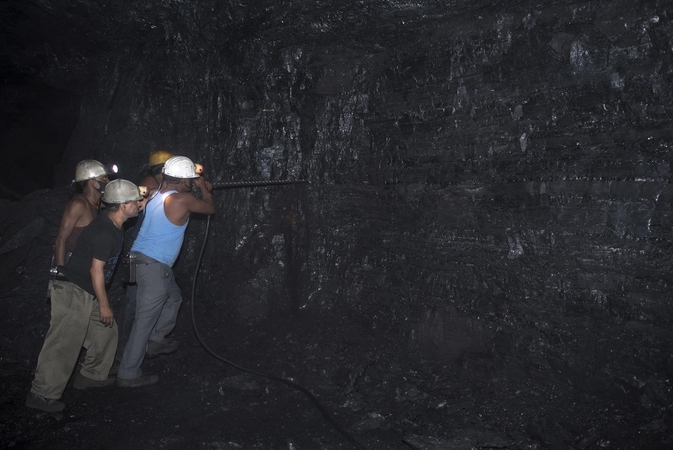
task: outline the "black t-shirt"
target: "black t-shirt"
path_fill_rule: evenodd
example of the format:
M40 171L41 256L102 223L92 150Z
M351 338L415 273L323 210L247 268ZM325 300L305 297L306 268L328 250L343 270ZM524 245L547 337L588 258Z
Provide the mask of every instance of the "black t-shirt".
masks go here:
M90 274L93 258L106 262L104 268L105 284L109 283L111 279L120 254L122 249L124 235L122 230L118 229L110 219L107 212L103 211L85 228L78 240L72 255L61 271L72 282L92 295L95 295Z

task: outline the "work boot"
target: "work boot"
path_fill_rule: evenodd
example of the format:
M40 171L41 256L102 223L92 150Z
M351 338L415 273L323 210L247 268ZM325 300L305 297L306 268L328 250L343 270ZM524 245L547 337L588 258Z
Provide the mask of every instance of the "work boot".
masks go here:
M97 388L106 387L114 384L115 380L115 376L110 376L105 380L96 380L89 378L85 376L80 373L77 373L74 378L73 387L80 390L90 388Z
M57 400L45 398L31 392L28 393L25 404L28 407L41 410L49 413L58 412L62 411L65 407L64 403Z
M145 358L150 359L155 358L161 355L166 355L171 354L176 352L178 348L178 343L176 341L166 338L159 342L149 341L146 349Z
M142 376L138 378L130 379L117 378L116 382L118 387L127 388L135 388L152 385L157 383L160 378L156 375L149 375L147 376Z

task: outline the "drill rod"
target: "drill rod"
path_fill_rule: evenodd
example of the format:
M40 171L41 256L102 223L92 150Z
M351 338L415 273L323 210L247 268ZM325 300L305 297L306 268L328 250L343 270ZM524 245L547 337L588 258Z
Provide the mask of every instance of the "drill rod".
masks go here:
M232 182L220 183L213 185L213 190L226 189L240 188L247 187L261 187L268 186L285 185L307 183L311 183L307 180L251 180L249 181L244 181Z

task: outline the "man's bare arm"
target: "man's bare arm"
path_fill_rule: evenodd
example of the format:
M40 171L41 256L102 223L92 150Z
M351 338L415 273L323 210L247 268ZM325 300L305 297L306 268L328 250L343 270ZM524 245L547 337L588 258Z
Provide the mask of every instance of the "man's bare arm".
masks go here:
M167 217L174 225L183 225L187 220L190 213L213 214L215 211L214 201L211 192L212 188L212 184L200 177L195 180L194 184L201 189L202 199L197 198L193 193L187 192L172 195L167 198L164 204L164 209Z
M67 238L70 236L73 230L86 211L86 206L81 198L74 198L67 206L63 214L56 239L54 252L55 262L56 266L61 266L65 265L66 245Z
M194 180L194 184L200 189L202 198L201 200L192 194L191 198L185 197L188 211L192 213L209 214L213 214L215 211L214 202L211 191L212 189L212 184L206 181L202 176Z
M99 303L100 317L100 321L107 326L112 327L114 322L114 316L108 300L105 285L104 269L106 262L93 258L90 273L95 295Z

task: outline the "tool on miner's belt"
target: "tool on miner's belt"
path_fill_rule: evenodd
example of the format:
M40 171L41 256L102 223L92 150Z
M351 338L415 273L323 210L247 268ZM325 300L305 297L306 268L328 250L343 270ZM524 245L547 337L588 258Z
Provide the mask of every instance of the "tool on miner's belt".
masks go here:
M53 248L50 266L49 273L50 273L49 278L46 296L46 304L51 304L51 295L53 287L53 283L59 275L61 266L55 266L55 245ZM73 252L65 252L65 262L68 262Z
M129 252L127 256L128 266L128 285L134 285L137 283L136 276L136 255L130 252Z
M53 287L53 283L57 274L58 274L58 267L54 265L55 257L54 252L52 252L52 254L50 266L50 271L49 269L50 274L47 291L46 295L47 303L49 303L51 298L51 294Z
M127 277L125 284L129 285L137 285L136 273L136 269L137 265L136 260L136 255L129 251L122 259L122 263L126 268L125 270ZM142 185L137 187L141 195L144 199L148 199L149 191L148 187Z
M209 233L210 223L210 216L208 216L204 238L197 262L193 279L191 301L191 316L193 329L197 339L206 352L218 360L240 371L253 374L275 381L282 383L303 393L310 399L326 420L356 448L366 450L364 446L360 443L333 419L312 393L302 386L288 379L279 377L241 366L219 355L208 346L200 334L196 323L194 310L197 280L205 248ZM214 185L212 189L228 189L250 187L259 187L310 183L306 180L262 180L260 181L245 181L222 183ZM203 166L196 163L196 173L203 174ZM200 193L194 192L196 196Z

